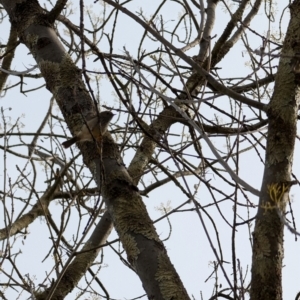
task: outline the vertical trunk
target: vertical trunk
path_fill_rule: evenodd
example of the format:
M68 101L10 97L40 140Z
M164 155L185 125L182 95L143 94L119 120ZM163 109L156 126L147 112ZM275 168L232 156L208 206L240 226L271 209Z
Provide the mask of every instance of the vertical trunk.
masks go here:
M298 59L294 56L300 52L300 24L299 20L300 6L299 0L290 5L291 17L282 51L282 55L280 61L275 83L274 92L268 108L269 126L264 173L258 211L255 228L253 236L254 240L253 248L252 267L251 300L264 300L268 299L277 300L282 299L282 271L283 249L283 232L284 226L279 216L284 214L290 186L293 156L296 133L297 116L299 101L299 89L300 75L293 71Z

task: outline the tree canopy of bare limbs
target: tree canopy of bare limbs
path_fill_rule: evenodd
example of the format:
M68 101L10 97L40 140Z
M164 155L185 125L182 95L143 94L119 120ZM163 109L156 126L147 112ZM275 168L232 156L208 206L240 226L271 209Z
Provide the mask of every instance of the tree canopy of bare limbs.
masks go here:
M294 152L297 142L300 71L300 0L277 4L272 1L252 0L195 0L123 1L106 0L90 2L81 0L77 3L68 1L0 0L1 64L0 74L1 128L0 136L2 179L0 190L1 209L0 298L5 299L129 299L119 285L125 281L133 299L177 300L192 299L228 299L281 300L285 294L283 271L284 249L293 245L284 246L284 234L297 241L297 211L291 197L299 188L297 168L293 168ZM91 117L101 118L100 112L110 110L114 115L107 132L96 137L88 124ZM89 141L81 141L67 150L61 143L80 134L82 127L91 133ZM128 272L136 274L144 289L142 293L125 277ZM14 111L21 105L37 117L30 121ZM114 271L115 276L104 278L103 273L115 261L122 261ZM182 275L178 265L186 265L191 276ZM180 255L168 254L171 241ZM34 250L43 253L42 262L33 256ZM24 106L23 97L33 102L30 108ZM31 261L32 269L22 267L27 261ZM296 286L289 295L298 298ZM199 267L212 261L210 269Z

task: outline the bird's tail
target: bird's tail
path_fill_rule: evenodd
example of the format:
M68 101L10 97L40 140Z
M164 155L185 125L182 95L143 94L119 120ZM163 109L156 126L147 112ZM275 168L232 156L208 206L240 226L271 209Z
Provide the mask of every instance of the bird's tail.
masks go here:
M77 142L77 138L76 136L72 138L71 139L64 142L62 144L64 148L68 148L73 145L73 144Z

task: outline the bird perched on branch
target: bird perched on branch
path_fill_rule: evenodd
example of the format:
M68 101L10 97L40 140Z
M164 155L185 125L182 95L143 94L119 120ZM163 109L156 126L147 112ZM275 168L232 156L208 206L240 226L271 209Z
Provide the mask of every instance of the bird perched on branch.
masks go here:
M62 144L64 148L68 148L77 142L89 141L93 141L95 139L99 139L107 130L109 123L113 117L114 115L112 112L108 111L104 111L99 114L99 116L95 115L88 119L86 123L82 126L81 130L72 138L71 139L64 142Z

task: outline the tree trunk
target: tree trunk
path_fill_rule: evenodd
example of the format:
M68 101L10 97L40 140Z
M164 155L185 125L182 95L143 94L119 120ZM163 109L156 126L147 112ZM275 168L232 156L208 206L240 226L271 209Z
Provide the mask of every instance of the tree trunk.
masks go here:
M275 82L274 92L267 111L269 122L265 163L265 167L255 228L253 235L252 279L251 288L251 300L265 300L267 299L278 300L282 299L282 274L283 246L283 232L284 226L281 218L284 217L286 204L288 200L288 195L291 184L292 163L296 134L296 129L297 115L299 103L299 84L300 76L294 70L299 58L294 57L300 53L300 25L299 21L300 7L300 1L296 1L290 6L291 18L283 46L279 67Z

